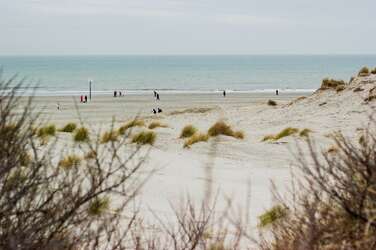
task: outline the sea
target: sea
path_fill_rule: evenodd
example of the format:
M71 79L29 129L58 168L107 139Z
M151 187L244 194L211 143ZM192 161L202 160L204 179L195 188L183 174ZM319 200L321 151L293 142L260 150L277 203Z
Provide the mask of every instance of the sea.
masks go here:
M156 55L142 55L136 56L127 55L75 56L0 56L0 67L2 71L1 77L3 81L16 75L15 84L19 81L24 80L24 86L33 86L33 93L37 95L79 95L88 91L90 81L92 88L93 94L102 94L111 93L116 90L131 94L140 94L154 90L162 91L167 93L190 92L194 93L207 92L215 92L224 90L236 92L273 92L277 89L287 92L311 92L319 87L323 78L328 77L347 81L359 71L362 66L376 67L376 55L209 55L170 56Z

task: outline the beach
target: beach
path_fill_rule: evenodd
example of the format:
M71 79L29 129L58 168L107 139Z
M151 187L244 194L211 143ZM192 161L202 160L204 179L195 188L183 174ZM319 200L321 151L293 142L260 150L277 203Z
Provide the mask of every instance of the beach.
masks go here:
M374 108L373 103L365 104L364 99L369 90L355 93L351 84L339 93L334 90L327 90L314 93L281 93L277 96L271 93L229 93L223 98L222 93L202 94L168 94L160 93L161 101L155 101L152 91L149 95L126 95L121 97L105 96L95 96L87 103L79 103L79 97L60 96L48 97L34 97L33 104L36 110L41 111L41 118L47 123L53 123L59 128L69 122L82 123L93 131L107 131L113 122L115 129L135 118L144 120L147 125L154 121L159 121L168 127L154 129L157 136L155 144L151 147L145 146L148 150L145 170L155 170L140 192L137 201L146 218L153 222L154 215L171 218L173 212L171 207L177 206L182 199L188 196L195 202L201 202L209 185L213 195L219 200L216 209L221 210L226 206L226 200L230 197L235 208L249 209L250 222L253 227L257 226L259 215L276 203L271 191L272 185L283 195L287 195L291 184L292 173L296 172L296 158L297 148L305 146L305 138L297 135L284 138L272 142L262 141L266 135L275 134L288 127L296 128L300 130L308 129L319 150L327 150L332 143L328 135L339 130L351 138L356 138L360 128L367 124L368 119ZM193 145L189 148L183 148L184 140L179 138L182 129L185 125L192 124L204 133L215 123L221 120L230 124L234 130L243 131L246 138L238 139L227 136L220 136ZM352 84L359 85L359 81L370 81L363 86L370 89L376 83L373 75L370 79L358 79ZM162 113L153 115L152 108L162 108ZM268 100L276 100L277 106L267 105ZM136 128L136 132L147 128Z

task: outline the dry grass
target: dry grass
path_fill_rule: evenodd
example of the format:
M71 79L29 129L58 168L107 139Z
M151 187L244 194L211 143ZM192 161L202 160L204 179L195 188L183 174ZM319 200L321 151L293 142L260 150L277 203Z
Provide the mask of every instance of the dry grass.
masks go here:
M84 160L91 160L96 158L97 156L97 152L94 150L89 151L88 153L86 153L84 158L86 159Z
M259 227L263 228L264 227L271 225L281 218L285 218L287 214L287 208L281 205L276 205L258 217L259 219Z
M158 121L153 121L155 122L150 123L148 127L150 129L154 129L159 127L161 128L165 128L169 127L167 125L162 123Z
M356 87L353 91L354 92L360 92L365 90L360 87Z
M192 145L199 142L204 142L208 141L209 137L207 134L201 133L196 133L193 135L185 141L184 146L184 148L188 148Z
M311 132L312 134L312 130L306 128L304 129L299 132L299 136L302 137L308 137Z
M371 72L371 74L376 74L376 66Z
M346 83L342 80L338 80L326 78L324 79L323 80L320 88L321 90L332 89L336 89L340 86L344 86L345 84Z
M156 133L152 131L142 131L136 134L132 137L132 143L136 143L141 145L145 145L148 144L152 145L155 143L156 137Z
M231 127L231 126L227 124L223 121L217 121L213 126L209 128L208 133L209 136L216 136L221 135L230 136L239 139L243 139L244 137L244 132L240 131L234 131Z
M74 167L78 167L79 166L81 162L81 158L75 155L70 155L64 158L65 159L60 160L58 165L63 168L67 170L68 170Z
M48 125L44 127L39 128L37 134L38 137L43 138L50 136L55 136L56 132L56 128L55 125L51 124L49 125Z
M76 129L77 125L74 123L69 123L67 124L62 128L59 130L60 132L71 133Z
M177 115L189 113L206 113L213 110L215 108L188 108L190 109L186 109L178 111L173 111L168 114L172 115Z
M114 142L118 140L118 137L119 135L117 131L110 130L112 131L108 131L103 134L101 138L101 143L104 144L110 142Z
M277 102L273 100L268 100L267 104L270 106L277 106Z
M370 75L370 71L368 67L365 67L361 68L361 69L358 74L359 77L369 76Z
M182 130L181 135L180 133L180 138L187 138L192 136L197 132L197 128L192 125L186 125Z
M88 213L91 216L98 216L102 215L107 211L109 210L110 206L110 200L108 197L100 198L99 197L95 199L89 204Z
M135 119L131 121L130 121L124 125L119 128L118 132L120 135L124 135L127 130L133 127L143 127L145 126L145 122L143 120Z
M87 128L83 127L80 128L76 130L74 135L73 138L75 142L84 142L89 140L89 132Z
M336 92L340 92L344 90L345 90L345 85L340 85L336 87Z
M283 129L282 131L275 135L268 135L263 138L262 141L276 141L282 138L290 136L295 134L299 132L299 129L290 127Z

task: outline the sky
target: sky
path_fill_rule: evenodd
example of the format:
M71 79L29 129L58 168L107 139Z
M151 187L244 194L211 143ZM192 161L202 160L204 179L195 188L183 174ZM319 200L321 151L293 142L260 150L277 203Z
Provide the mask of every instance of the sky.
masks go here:
M0 55L48 55L153 54L164 55L185 54L189 55L204 54L376 54L376 0L371 0L0 0Z

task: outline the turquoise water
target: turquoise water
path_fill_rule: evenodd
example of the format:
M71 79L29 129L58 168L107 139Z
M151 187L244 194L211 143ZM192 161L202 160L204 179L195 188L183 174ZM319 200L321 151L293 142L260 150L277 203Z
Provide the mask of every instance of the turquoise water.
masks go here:
M87 90L89 78L93 80L93 89L97 92L103 92L117 90L124 90L135 92L156 89L170 91L214 91L224 89L238 91L272 91L279 89L292 91L317 89L323 77L331 77L347 80L363 66L367 65L371 67L376 66L376 56L353 55L321 56L311 56L307 55L295 56L264 56L258 55L256 56L44 56L31 56L25 57L21 56L5 57L0 56L0 65L3 69L5 78L17 73L22 77L26 77L30 83L38 83L40 94L72 94Z

